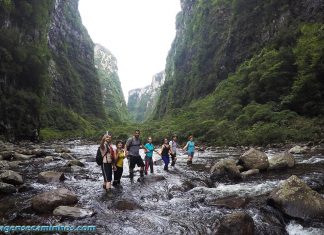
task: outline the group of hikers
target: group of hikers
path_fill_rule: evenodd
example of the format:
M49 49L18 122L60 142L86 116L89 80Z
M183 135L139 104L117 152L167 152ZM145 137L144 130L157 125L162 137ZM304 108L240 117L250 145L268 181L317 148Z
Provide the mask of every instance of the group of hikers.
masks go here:
M171 155L171 166L175 166L177 158L177 148L180 148L177 142L177 135L173 134L171 142L166 138L164 138L160 151L157 151L152 142L152 137L148 137L147 143L143 146L140 136L140 130L136 130L133 136L127 140L125 144L122 140L117 141L115 147L112 143L112 136L107 133L102 137L99 149L98 150L102 157L102 163L98 164L101 165L104 181L103 188L108 191L111 190L112 186L116 187L120 185L120 181L123 173L124 159L127 158L129 166L129 175L131 182L133 182L135 165L136 166L140 167L140 177L137 181L143 181L145 173L147 176L149 168L152 175L154 172L153 165L153 152L155 152L161 156L164 163L164 170L169 172L170 157ZM196 147L192 135L189 136L189 140L183 149L187 151L188 155L188 159L187 163L188 165L192 164L192 161ZM140 154L140 149L144 149L145 155L145 164ZM112 182L112 176L114 176L114 180Z

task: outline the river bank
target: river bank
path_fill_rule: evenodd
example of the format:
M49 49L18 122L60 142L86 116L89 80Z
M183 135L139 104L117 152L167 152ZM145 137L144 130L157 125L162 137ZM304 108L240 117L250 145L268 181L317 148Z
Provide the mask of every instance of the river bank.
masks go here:
M242 219L252 218L252 223L255 234L322 234L324 230L324 222L315 219L305 220L288 216L268 203L269 196L275 189L292 175L295 175L323 197L324 191L324 147L320 145L305 147L302 152L293 154L296 163L294 167L277 170L265 170L237 181L225 177L212 180L210 171L215 164L225 159L231 159L237 161L249 149L245 147L228 147L224 148L210 147L203 152L196 153L193 166L186 166L187 156L181 151L175 168L170 168L170 172L163 171L162 161L158 155L154 155L155 165L155 173L145 177L144 183L135 182L131 185L128 175L128 170L125 166L122 182L122 188L114 188L110 196L102 188L102 180L101 169L95 164L95 155L97 146L91 142L78 141L33 144L23 143L16 145L2 143L1 156L1 173L11 170L20 175L22 182L18 180L10 182L13 187L8 186L9 193L2 192L0 202L0 216L2 224L15 225L53 224L78 225L96 225L98 234L112 233L121 234L213 234L221 229L226 221L231 220L228 216L235 215L233 223L239 223ZM70 216L60 215L54 215L52 210L40 213L33 205L34 197L45 192L52 192L61 188L65 188L72 192L78 200L69 205L88 211L77 219ZM274 155L285 150L290 150L285 146L267 148L258 148L270 158ZM50 171L60 172L59 177L55 175L47 182L40 177L41 173ZM140 175L136 172L135 179Z

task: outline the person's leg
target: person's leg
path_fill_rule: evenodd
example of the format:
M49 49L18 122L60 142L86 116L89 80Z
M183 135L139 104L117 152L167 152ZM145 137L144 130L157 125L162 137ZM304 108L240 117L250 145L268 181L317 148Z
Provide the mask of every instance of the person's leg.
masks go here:
M152 156L149 160L150 172L153 173L154 172L153 167L153 159Z
M105 163L104 162L101 166L101 168L104 180L103 187L105 190L106 188L106 186L107 178L104 166Z
M123 167L119 167L119 174L120 176L118 181L118 185L122 184L121 183L121 179L123 172Z
M145 160L145 174L147 175L148 170L149 166L149 161L150 159L146 157Z
M172 161L171 166L175 166L176 160L176 154L172 154L171 157Z
M143 178L144 176L144 167L145 165L142 158L140 157L142 156L137 156L137 164L140 168L140 177Z
M135 161L134 156L129 156L129 175L132 182L134 175Z
M107 190L111 189L112 173L112 167L111 163L103 163L103 170L105 181L105 186L106 190Z

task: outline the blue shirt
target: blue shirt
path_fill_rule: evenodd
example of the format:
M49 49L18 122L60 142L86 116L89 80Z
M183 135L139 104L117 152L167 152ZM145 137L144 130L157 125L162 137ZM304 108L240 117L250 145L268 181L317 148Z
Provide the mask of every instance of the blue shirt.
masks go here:
M147 143L146 145L145 143L145 147L148 151L149 149L149 152L146 152L146 156L148 157L152 157L153 155L154 145L151 143Z
M195 143L193 141L189 141L187 142L188 148L188 152L190 152L191 153L195 151Z

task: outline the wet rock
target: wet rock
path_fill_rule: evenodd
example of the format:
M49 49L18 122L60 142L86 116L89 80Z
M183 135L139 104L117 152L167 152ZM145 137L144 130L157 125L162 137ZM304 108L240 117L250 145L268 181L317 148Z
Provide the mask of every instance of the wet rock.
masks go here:
M8 170L10 167L8 163L8 161L4 160L0 160L0 169L3 170Z
M254 222L250 215L244 212L235 212L232 214L228 215L222 220L220 224L216 230L215 235L233 234L238 235L254 235L254 230L255 230L254 226Z
M0 175L0 179L1 181L6 183L15 185L19 185L23 184L23 179L21 175L16 172L15 172L11 170L7 170L1 174Z
M259 174L260 170L258 169L251 169L247 171L245 171L241 173L242 177L244 177L244 178L252 175Z
M119 210L123 211L128 210L133 210L142 209L142 207L136 202L132 200L128 199L122 199L117 201L116 201L113 206L113 208Z
M60 157L66 160L76 160L71 154L67 153L63 153L59 155L61 156Z
M1 182L0 183L0 194L11 194L16 192L16 190L15 186L11 185L13 184L9 184Z
M226 208L233 209L244 208L247 204L249 201L249 200L245 198L233 197L228 197L230 198L215 199L207 202L206 204L210 206L224 207Z
M2 155L2 160L11 160L14 154L14 152L12 151L4 151L0 153L1 157Z
M269 166L268 158L266 154L253 148L252 148L246 152L241 156L239 160L239 164L244 166L243 167L247 170L254 169L264 170L268 168Z
M69 217L74 218L81 219L83 218L92 216L94 213L94 212L88 209L85 209L76 207L64 206L58 206L53 212L54 215L59 216Z
M231 159L222 159L213 166L210 171L211 175L210 178L215 181L218 180L227 178L236 180L241 179L240 171L236 165L236 164L235 160Z
M76 172L81 171L85 168L81 168L83 167L73 165L72 167L71 165L71 172Z
M18 192L25 192L30 191L34 189L30 184L24 184L18 187Z
M167 179L162 175L148 175L150 176L145 176L144 178L144 182L147 183L152 183L159 182Z
M35 212L40 213L44 213L51 212L56 208L59 206L66 205L71 205L76 204L78 200L76 195L72 192L67 189L63 188L60 188L55 190L47 192L42 193L37 195L32 198L32 208Z
M59 182L64 180L65 178L64 173L60 172L50 171L45 171L47 172L43 172L39 173L38 178L38 182L43 183Z
M18 153L14 153L14 154L13 158L16 160L21 161L31 160L30 159L36 156L34 155L26 155Z
M71 153L71 152L68 148L62 147L57 147L59 148L55 148L55 152L58 153Z
M52 156L47 156L44 158L44 162L48 163L54 161L54 157Z
M269 169L273 170L276 169L280 169L289 167L290 168L294 166L295 164L295 159L293 155L291 153L287 152L283 152L276 155L269 159Z
M12 168L18 168L19 166L20 165L24 163L20 161L11 161L9 162L8 163L9 167Z
M244 171L244 167L241 165L237 165L237 169L238 168L240 172Z
M68 167L73 166L77 166L84 167L84 163L80 162L82 161L76 160L71 160L67 162L66 166L70 166Z
M302 147L298 145L295 146L289 150L289 153L298 154L306 153L308 148L307 147L307 146Z
M86 162L96 162L96 161L95 157L87 157L86 160Z
M269 204L277 208L288 216L300 218L305 220L310 219L324 219L324 198L320 194L313 190L300 179L297 176L293 175L272 192L271 193L268 199L268 204Z

